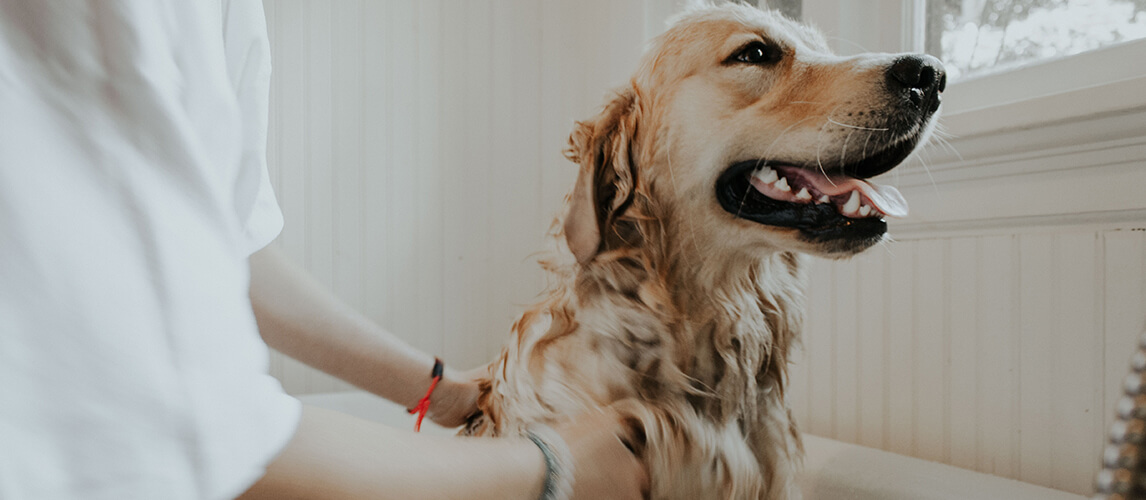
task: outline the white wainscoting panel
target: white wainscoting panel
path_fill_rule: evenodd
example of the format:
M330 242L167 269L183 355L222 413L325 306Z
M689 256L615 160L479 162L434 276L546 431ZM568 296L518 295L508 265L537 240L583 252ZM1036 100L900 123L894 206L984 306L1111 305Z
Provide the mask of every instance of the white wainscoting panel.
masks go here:
M274 61L268 167L287 224L276 244L348 303L421 350L440 355L454 367L469 368L490 360L506 339L514 318L542 292L545 280L536 262L536 252L544 248L544 237L578 170L561 155L574 120L594 116L610 89L625 82L635 67L646 35L642 28L646 7L642 2L495 0L452 1L438 0L270 0L264 2ZM271 370L293 394L348 389L347 385L275 352Z
M1103 437L1119 395L1118 388L1146 315L1146 226L1115 227L1024 230L986 236L906 236L849 261L816 260L811 274L809 315L803 359L794 367L792 395L796 415L806 432L1079 493L1087 493L1097 469Z

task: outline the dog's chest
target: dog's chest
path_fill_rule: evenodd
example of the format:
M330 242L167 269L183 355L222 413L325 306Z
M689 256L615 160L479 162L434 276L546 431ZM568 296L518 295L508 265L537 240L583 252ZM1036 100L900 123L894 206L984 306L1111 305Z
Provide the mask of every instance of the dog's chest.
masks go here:
M654 278L658 273L642 273L639 280L582 281L575 293L567 294L526 315L515 327L516 339L503 354L503 365L494 371L492 405L510 428L531 421L558 421L589 408L632 398L657 407L691 407L701 419L716 422L752 420L762 405L771 405L774 398L761 398L781 386L789 348L801 323L802 292L800 275L786 265L734 274L715 288L673 286ZM710 290L706 292L676 293L685 290Z
M561 413L582 408L585 404L606 405L625 398L637 398L650 403L670 403L685 401L699 413L718 419L735 416L736 409L752 404L756 387L756 376L764 363L769 333L759 325L760 317L742 324L731 321L706 320L699 323L684 321L667 321L639 311L613 310L602 312L589 309L578 313L576 331L549 345L542 339L534 347L545 351L539 356L531 356L533 363L530 370L542 406Z

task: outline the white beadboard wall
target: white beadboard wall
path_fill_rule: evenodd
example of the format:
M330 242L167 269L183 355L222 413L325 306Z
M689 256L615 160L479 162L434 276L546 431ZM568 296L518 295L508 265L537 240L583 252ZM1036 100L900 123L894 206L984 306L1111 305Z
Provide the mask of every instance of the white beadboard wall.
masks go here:
M545 280L533 257L576 174L576 167L561 156L574 120L591 117L604 101L606 90L624 83L636 65L645 36L645 9L663 8L656 2L493 0L265 0L264 5L274 58L268 167L287 224L276 244L348 303L422 350L442 356L452 367L471 367L490 360L507 337L512 320L542 291ZM293 394L350 389L348 385L275 353L271 370Z
M811 274L809 316L804 338L806 354L794 369L792 393L795 414L806 432L1084 494L1090 491L1105 433L1131 353L1146 318L1146 230L1139 228L1036 230L978 236L904 238L849 261L817 261Z
M287 222L277 244L346 301L419 348L442 356L454 366L470 367L489 360L501 345L514 318L543 289L544 279L533 258L577 171L560 155L573 121L593 115L608 89L623 83L636 64L641 44L674 8L668 0L466 0L266 0L267 18L274 56L269 154L271 174ZM888 176L912 202L913 218L892 226L896 240L849 261L816 261L811 274L809 315L803 351L793 369L791 395L801 427L808 432L1083 494L1088 491L1130 352L1146 315L1146 110L975 133L951 139L959 154L934 147L922 159ZM349 389L346 385L276 354L271 369L293 394ZM1002 112L1013 114L1062 108L1054 101L1016 104ZM957 137L962 124L985 121L971 113L946 118Z

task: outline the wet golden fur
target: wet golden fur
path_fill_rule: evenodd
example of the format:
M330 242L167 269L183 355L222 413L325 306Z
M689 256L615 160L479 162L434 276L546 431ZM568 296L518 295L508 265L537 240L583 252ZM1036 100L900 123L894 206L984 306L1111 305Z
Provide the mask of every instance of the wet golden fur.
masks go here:
M715 180L731 162L774 155L799 155L809 161L844 160L860 148L859 125L837 126L832 122L857 121L860 109L878 114L878 95L863 84L882 79L881 56L835 57L816 32L772 13L736 5L694 8L652 44L632 82L617 92L597 118L578 123L570 138L569 159L581 165L580 175L556 235L570 250L544 265L555 276L546 299L526 312L513 327L514 335L485 382L479 405L483 413L466 428L471 435L516 435L532 422L554 423L599 406L616 405L644 434L634 443L649 466L653 499L771 499L799 497L794 479L802 453L800 438L785 401L787 364L804 319L804 253L844 257L864 248L819 245L800 239L794 230L764 226L734 217L718 207L712 193ZM762 37L781 43L790 54L778 68L745 68L726 64L726 58L748 39ZM876 135L866 131L865 148Z

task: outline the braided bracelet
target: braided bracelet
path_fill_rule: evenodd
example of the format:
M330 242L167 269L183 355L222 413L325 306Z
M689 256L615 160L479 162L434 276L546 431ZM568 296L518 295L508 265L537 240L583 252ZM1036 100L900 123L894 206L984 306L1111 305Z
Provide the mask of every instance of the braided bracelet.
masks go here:
M573 489L573 462L571 453L562 437L550 427L540 424L530 425L526 435L533 443L538 446L544 456L546 468L546 476L542 494L539 500L567 500L571 498Z
M415 407L407 409L408 413L413 415L417 415L415 426L415 432L420 432L420 428L424 419L428 413L431 402L431 397L436 387L443 377L444 369L444 362L439 358L435 357L435 362L432 369L431 376L431 383L427 392L424 397L420 400Z

